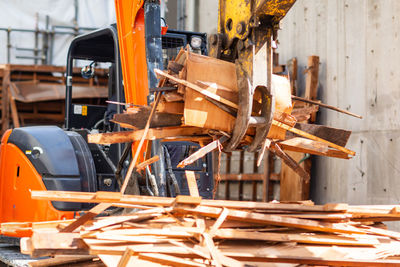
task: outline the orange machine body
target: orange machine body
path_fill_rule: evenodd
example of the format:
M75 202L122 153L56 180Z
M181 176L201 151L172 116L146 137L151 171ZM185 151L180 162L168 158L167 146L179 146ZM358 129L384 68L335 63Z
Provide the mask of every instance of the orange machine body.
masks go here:
M0 172L1 177L0 194L1 201L0 208L0 222L27 222L27 225L32 222L49 221L66 219L70 219L74 217L74 212L60 211L54 208L50 201L38 200L32 200L30 194L31 190L46 190L41 176L23 152L15 145L7 142L12 130L8 130L2 137L0 149ZM119 45L124 86L125 102L140 105L147 105L147 98L149 94L148 81L148 72L146 54L144 4L144 0L115 0ZM8 235L20 237L24 236L28 236L32 233L29 230L12 233L1 233ZM146 150L146 145L145 143L140 154L142 156ZM137 146L137 142L132 144L132 150L135 151Z
M124 83L125 99L126 103L130 103L140 105L147 105L147 97L149 93L148 84L147 64L146 59L145 28L144 18L143 1L138 0L134 1L130 0L115 0L119 44L122 69Z
M31 190L47 190L41 177L24 153L14 144L7 143L8 138L13 130L8 130L2 137L0 152L0 167L1 173L0 196L1 200L0 207L0 222L33 222L59 220L66 219L70 219L74 217L74 212L69 212L59 211L54 208L50 201L40 200L31 200ZM18 237L29 235L30 232L19 231L14 233L1 233L6 235L10 235Z
M123 78L124 84L125 102L138 105L147 105L147 98L149 93L146 54L145 31L144 10L143 8L144 0L115 0L116 16L117 20L119 45ZM140 154L139 161L143 160L142 156L146 150L146 145L145 143ZM132 143L132 151L135 151L138 145L137 141Z

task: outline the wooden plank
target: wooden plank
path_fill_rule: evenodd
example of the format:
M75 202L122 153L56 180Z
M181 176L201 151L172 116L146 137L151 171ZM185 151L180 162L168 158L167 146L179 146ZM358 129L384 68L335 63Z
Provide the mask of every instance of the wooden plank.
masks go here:
M282 162L281 170L280 175L280 201L291 201L308 200L308 191L309 183L307 183L293 170L288 166L287 166L285 162ZM304 158L305 154L296 152L286 152L294 161L299 162ZM298 165L304 169L305 165L304 162Z
M302 184L309 184L310 176L310 174L303 168L289 155L281 149L281 147L274 142L272 142L271 147L270 145L269 150L276 154L276 155L282 159L284 163L298 175Z
M164 99L168 102L173 102L182 101L184 100L183 96L175 91L171 91L173 92L167 92L163 94Z
M193 83L177 78L162 71L158 69L154 69L155 73L161 76L165 77L192 89L204 95L233 108L238 109L238 105L207 90ZM232 79L232 77L229 78Z
M264 177L264 174L262 173L256 173L244 174L238 173L240 174L235 174L229 173L231 174L220 174L221 180L222 181L263 181Z
M200 197L196 179L195 177L195 173L192 171L185 171L185 175L187 180L188 188L189 188L190 196L196 197Z
M167 78L173 78L175 82L188 86L185 93L185 106L184 113L185 125L194 126L231 132L233 128L234 121L234 117L207 100L206 97L210 98L228 105L228 106L233 105L237 107L237 104L216 94L224 91L212 86L198 85L195 82L205 80L209 82L215 82L219 86L223 86L235 91L235 88L231 87L235 85L236 80L229 75L229 79L226 79L227 76L222 74L233 71L232 75L236 75L234 64L227 62L220 63L221 60L206 58L207 63L210 60L219 62L216 64L210 64L208 68L203 69L204 62L198 62L199 58L201 60L205 59L205 58L190 54L190 60L187 61L187 80L176 79L175 77L170 76ZM216 72L212 71L214 67L221 68ZM234 68L225 68L225 65L232 66Z
M327 144L331 147L339 150L348 154L352 156L355 156L355 152L350 150L346 148L333 143L310 134L306 132L300 130L296 128L293 128L277 121L273 120L272 123L274 125L279 127L296 134L310 139L315 141L319 141Z
M319 78L319 57L314 55L308 57L308 62L306 72L306 82L305 93L305 97L312 100L316 100L317 99ZM315 122L316 118L316 114L312 114L310 120L311 122Z
M237 210L229 210L228 219L242 221L259 223L263 223L267 225L274 225L281 226L304 229L315 231L328 232L332 232L356 234L366 234L365 230L358 229L354 227L346 225L340 225L303 219L293 218L288 218L283 216L275 215L270 215L252 212L241 211ZM205 207L201 206L197 206L196 208L181 208L177 207L176 209L183 212L188 212L201 215L206 216L217 218L221 212L220 208Z
M2 129L2 133L4 133L9 127L9 102L8 104L9 98L9 91L8 89L10 85L10 66L8 63L7 65L3 65L3 70L4 68L3 74L2 85L1 94L2 92L1 102L2 100L1 107L1 115Z
M149 267L161 267L165 265L163 265L145 260L138 259L138 255L133 255L132 257L131 255L129 262L128 261L128 266L132 266ZM99 254L99 257L104 264L108 267L116 267L122 256L120 255Z
M90 255L81 255L79 256L61 256L53 258L43 259L37 261L29 262L29 266L34 267L41 267L56 266L63 265L80 263L92 260L92 259L96 258L96 256Z
M329 127L322 125L311 124L303 123L296 123L295 128L331 142L336 144L340 146L345 146L351 134L351 131ZM292 138L290 137L288 132L286 139Z
M124 216L112 216L93 223L91 226L85 226L84 229L86 231L92 231L99 230L99 229L113 225L122 223L128 221L133 222L145 220L153 218L161 213L155 213L153 214L136 214Z
M183 116L184 110L184 102L168 102L161 100L157 108L157 112L161 112L175 114L182 114Z
M122 255L125 251L128 245L130 249L136 253L149 253L147 252L161 253L178 256L196 257L196 254L203 258L204 254L198 249L198 245L193 247L198 250L196 252L189 250L185 247L181 247L171 246L171 243L175 244L181 242L176 240L168 239L165 243L161 244L153 243L155 244L143 244L129 245L129 243L122 243L118 241L109 240L109 242L105 242L108 240L86 239L83 240L89 245L91 254L95 254Z
M63 254L68 255L88 255L88 248L81 238L79 233L68 233L46 232L34 232L30 240L31 240L32 248L31 255L35 257L39 256Z
M217 267L222 267L222 259L220 258L220 254L218 250L215 246L214 242L210 235L208 233L203 233L204 241L204 242L210 253L212 258L214 261L214 265Z
M287 125L294 127L296 125L297 121L295 117L289 114L278 111L275 111L274 114L274 119Z
M200 136L207 135L209 130L195 127L181 127L177 128L173 127L171 128L153 129L149 129L148 134L147 132L146 140L152 140L164 138L176 138L184 136ZM122 143L137 141L143 136L144 130L140 130L136 131L131 131L119 132L96 134L88 134L88 142L91 143L103 144Z
M353 267L358 266L362 267L369 266L380 267L395 266L399 266L400 260L373 260L351 259L342 259L326 257L297 256L277 255L255 255L251 254L243 255L235 255L235 253L223 253L238 260L250 262L273 262L282 263L303 264L307 265L328 266L349 266Z
M128 263L131 257L134 253L134 252L131 248L127 247L120 260L118 263L117 267L123 267L127 266Z
M157 155L153 157L140 163L136 166L136 170L139 171L145 169L147 166L156 162L159 160L159 156Z
M225 208L223 208L220 215L209 231L210 236L213 237L218 230L224 222L226 219L229 213L229 210Z
M179 204L199 205L201 204L201 202L202 198L199 196L191 196L183 195L179 195L177 196L176 197L176 203Z
M120 192L124 194L131 178L133 170L136 167L137 161L142 150L143 145L149 130L152 119L156 109L158 103L159 103L161 96L161 92L158 92L155 99L154 103L146 124L141 138L137 147L134 155L131 161L129 166L122 186Z
M31 195L32 199L36 199L56 201L83 202L98 203L98 202L111 203L118 202L120 203L155 206L170 206L175 202L175 198L142 196L126 195L122 195L118 192L100 192L94 193L66 191L40 191L32 190ZM280 210L306 211L321 212L344 212L349 208L347 204L335 205L311 205L297 204L275 203L243 201L221 200L216 200L202 199L201 205L212 207L223 207L239 209Z
M19 128L20 126L20 122L19 122L17 106L16 107L15 99L12 95L10 89L11 91L10 87L14 83L10 83L10 85L8 88L9 100L10 104L11 112L12 117L13 125L15 128Z
M214 141L207 145L201 148L195 152L185 159L180 162L177 166L177 167L182 168L193 163L197 160L203 157L207 154L218 148L220 148L222 143L226 142L228 139L228 137L224 136L219 139Z
M318 244L340 246L363 246L370 247L375 246L381 243L375 238L363 238L340 236L333 235L311 234L301 234L279 233L273 233L253 231L244 231L232 229L219 229L215 234L215 238L220 239L247 240L256 240L274 242L294 242L306 244Z
M342 113L352 116L357 118L362 119L362 116L355 114L346 110L340 109L336 107L325 104L320 102L307 99L292 95L292 99L315 105L316 105L329 109Z
M297 121L300 122L307 122L311 115L319 110L318 106L312 105L314 106L308 107L296 108L296 105L295 108L293 110L291 115L296 118Z
M163 254L159 253L140 253L139 255L139 259L142 259L147 260L165 265L175 266L196 267L205 267L206 265L192 261L173 256Z
M82 216L75 221L70 224L66 227L64 229L60 230L61 233L65 233L72 232L80 226L86 222L92 219L108 208L112 206L111 205L110 203L100 203L91 209Z
M338 150L329 148L325 151L323 151L324 149L320 146L320 142L316 143L312 143L317 141L306 139L303 140L307 140L305 144L303 141L297 142L301 139L295 139L300 137L296 137L291 139L280 142L277 144L284 150L296 152L305 153L316 155L332 157L340 158L345 159L349 159L349 155L348 154Z
M298 65L297 58L294 57L287 62L287 67L289 74L290 81L291 87L291 91L292 95L297 95L297 81L298 69Z
M329 149L327 144L321 142L315 141L308 139L299 137L295 137L278 143L281 145L284 145L301 148L312 151L316 151L322 154L322 153L326 153Z
M145 128L147 120L151 111L147 109L140 109L136 112L133 112L117 114L114 115L113 122L123 125L123 127L133 129L141 129ZM182 115L176 114L164 113L156 112L153 114L153 118L150 124L150 128L180 126L182 123Z

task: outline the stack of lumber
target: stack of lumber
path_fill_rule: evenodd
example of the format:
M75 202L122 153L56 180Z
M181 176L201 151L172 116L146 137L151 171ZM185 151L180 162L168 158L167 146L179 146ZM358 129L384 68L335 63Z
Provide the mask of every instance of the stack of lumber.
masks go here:
M64 122L65 116L64 111L66 74L66 68L61 66L41 65L30 65L0 64L0 83L1 81L0 95L3 99L0 108L2 112L2 126L1 131L3 132L12 126L17 127L29 125L48 124L55 124L61 126ZM79 99L78 103L97 104L104 102L108 95L107 84L108 86L108 75L109 71L106 69L96 69L96 74L94 78L88 79L81 78L81 68L73 68L73 99Z
M21 251L34 257L51 256L56 258L35 262L32 266L47 266L46 261L55 266L65 260L83 261L98 266L260 266L270 262L329 266L400 266L400 259L395 257L400 255L400 233L386 230L381 221L400 220L399 206L350 206L346 204L337 204L315 205L309 201L294 203L268 203L201 199L192 188L190 196L180 196L172 198L126 195L109 192L85 193L78 192L32 191L32 198L44 201L65 201L101 203L75 221L30 223L32 237L21 239ZM94 218L104 207L115 206L136 208L136 212L130 214L99 217ZM3 234L23 228L27 229L27 224L15 223L2 223L1 228Z

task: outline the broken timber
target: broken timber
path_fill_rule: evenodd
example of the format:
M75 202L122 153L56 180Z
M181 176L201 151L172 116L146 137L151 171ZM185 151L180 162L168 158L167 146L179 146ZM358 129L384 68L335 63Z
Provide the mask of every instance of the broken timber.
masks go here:
M32 196L36 199L42 199L56 201L69 201L110 203L143 205L144 209L128 215L92 218L79 226L74 232L57 232L61 222L47 223L49 228L34 229L32 237L21 239L21 251L34 256L75 255L77 261L98 258L108 266L114 266L118 263L123 266L143 266L147 264L162 264L182 266L244 266L249 262L256 264L264 262L295 263L341 266L398 266L400 262L395 256L399 254L400 233L390 231L354 221L359 215L373 219L377 216L392 216L392 220L400 220L400 214L395 211L400 207L395 205L350 206L346 204L326 204L328 205L270 203L212 200L201 199L198 194L194 173L188 172L187 177L191 187L191 196L179 196L175 198L166 198L124 195L120 193L103 192L93 193L42 191L33 191ZM21 223L22 228L27 225Z

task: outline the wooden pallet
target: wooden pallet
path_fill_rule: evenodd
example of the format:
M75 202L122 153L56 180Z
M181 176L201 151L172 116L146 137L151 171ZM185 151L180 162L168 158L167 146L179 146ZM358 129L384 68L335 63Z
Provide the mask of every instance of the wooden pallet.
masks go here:
M51 124L62 125L64 120L64 100L56 96L51 100L52 90L49 91L50 98L46 101L20 101L10 93L11 86L15 86L19 83L28 83L32 84L32 90L34 90L35 85L39 86L42 84L49 86L65 87L65 67L40 65L22 65L6 64L0 65L1 97L1 104L0 108L1 114L1 131L3 132L12 126L17 127L22 126L27 124L32 125L45 124L43 123ZM106 91L108 80L108 70L102 69L96 70L96 77L88 80L83 79L80 75L80 68L74 68L73 82L75 86L84 87L100 87ZM104 100L104 92L102 97L89 97L84 103L91 104L98 104L101 98Z

